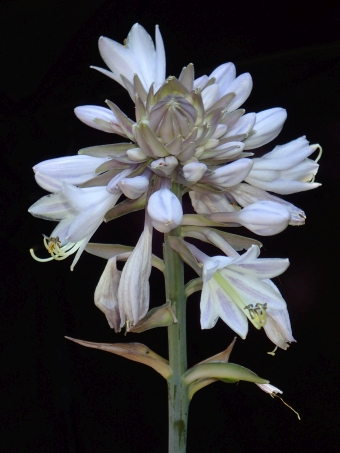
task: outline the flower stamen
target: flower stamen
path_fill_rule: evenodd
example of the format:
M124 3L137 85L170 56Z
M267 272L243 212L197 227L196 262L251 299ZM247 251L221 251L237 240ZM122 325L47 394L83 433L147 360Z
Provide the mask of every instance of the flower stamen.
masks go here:
M265 304L257 303L256 305L250 304L244 307L244 310L248 310L251 321L254 321L259 327L260 328L265 326L267 321L267 317L266 312L267 306L266 302Z
M43 241L45 247L51 256L52 257L46 258L40 258L36 256L34 250L30 248L30 254L36 261L41 262L46 262L54 260L63 260L78 250L82 242L72 243L68 243L61 247L61 243L58 237L49 237L43 234L44 238Z

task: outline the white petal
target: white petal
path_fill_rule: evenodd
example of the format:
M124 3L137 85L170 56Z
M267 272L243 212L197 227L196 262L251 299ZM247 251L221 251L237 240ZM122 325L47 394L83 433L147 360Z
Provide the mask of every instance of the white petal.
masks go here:
M228 62L230 63L225 63L219 66L210 74L209 79L214 77L219 87L219 98L226 94L230 92L229 87L231 83L236 77L236 69L234 63Z
M289 317L287 309L285 309L278 311L271 311L267 312L267 322L264 328L266 334L271 341L279 347L285 350L288 348L290 342L294 342L296 341L292 335Z
M209 81L209 77L206 75L204 75L200 77L196 79L195 78L194 85L194 89L201 88L199 89L203 89L208 82Z
M273 140L279 134L282 129L287 116L286 110L281 108L274 108L262 111L256 114L256 122L253 129L254 133L248 138L244 140L245 145L245 149L252 149L257 148Z
M147 210L152 220L152 223L155 229L163 233L168 232L180 225L182 220L183 215L182 206L177 197L169 189L163 188L153 193L149 199Z
M118 302L118 287L121 275L121 273L116 266L116 257L115 257L108 260L104 270L101 276L95 291L94 296L95 305L105 314L110 327L119 333L121 320Z
M200 302L200 310L201 314L200 321L202 329L209 329L214 327L219 317L216 307L212 292L211 292L208 284L204 284L202 290Z
M267 393L272 394L277 394L277 393L281 394L283 393L281 390L270 384L255 384L262 390Z
M108 160L107 158L99 158L83 155L76 155L74 156L70 156L46 160L32 167L34 171L45 175L48 175L61 181L66 181L71 184L80 184L92 178L96 175L95 171L100 165Z
M209 86L202 91L202 98L205 110L207 110L215 103L218 98L219 90L218 84L214 84Z
M110 125L112 122L115 126L120 128L117 119L111 110L100 106L85 105L74 108L74 112L78 119L87 125L93 128L106 132L110 133L114 133L114 131ZM100 124L95 122L98 118L101 122Z
M108 38L104 37L100 37L99 42L99 51L102 58L106 64L115 75L120 84L125 87L120 76L121 74L125 76L130 82L133 82L134 73L138 72L138 67L135 61L134 56L130 49Z
M235 110L242 105L249 96L251 92L253 85L252 79L249 73L244 73L239 76L228 86L227 91L228 93L231 92L235 93L235 97L227 107L227 111L230 112Z
M123 269L119 286L118 295L119 304L121 313L124 312L131 325L135 325L138 321L144 317L148 310L149 306L149 278L152 266L152 255L151 251L152 241L152 225L146 214L146 219L144 229L136 246L127 261Z
M286 304L281 295L265 282L255 277L234 271L228 267L219 271L232 288L234 288L245 306L239 308L242 308L250 304L255 306L258 303L264 304L267 303L268 309L275 310L282 310L286 308ZM239 304L239 301L235 299L235 303Z
M253 128L256 120L256 114L254 113L250 113L245 115L244 115L235 123L231 129L227 130L227 132L223 137L223 138L230 137L237 135L241 135L246 134L248 135Z
M99 203L90 205L89 207L77 215L73 221L69 228L68 233L67 239L71 242L77 242L88 236L92 236L102 222L106 213L115 205L120 195L113 195L108 193L108 197Z
M45 219L52 220L60 220L76 213L71 207L62 193L53 193L55 194L48 195L41 198L28 209L28 210L33 216Z
M215 307L219 316L229 327L243 339L246 337L248 330L248 323L246 315L240 309L229 296L230 295L226 294L214 279L211 279L208 283L210 293L213 299L213 303Z
M156 61L155 66L156 64L155 73L156 71L155 78L155 91L157 91L160 85L164 82L166 74L166 66L165 51L162 37L158 25L156 25L155 41L156 43Z
M93 204L97 204L108 198L110 195L105 186L94 187L86 188L79 188L69 184L63 183L63 192L66 198L70 204L73 208L79 211L86 209Z
M276 193L282 195L290 194L313 189L318 187L322 184L316 183L304 183L299 181L283 180L278 180L270 182L256 180L251 178L246 178L247 182L261 189Z
M122 178L118 184L119 186L125 196L131 199L135 199L140 197L148 188L149 184L149 179L145 176L137 176L133 178Z
M290 225L304 225L306 216L304 211L290 203L275 196L270 194L263 190L248 184L242 183L232 187L228 191L243 208L248 205L258 201L262 201L266 200L275 202L283 205L289 212L291 216Z
M147 91L152 83L155 82L156 64L156 53L154 44L150 36L140 24L137 23L132 26L126 41L126 48L132 51L136 66L139 71L135 71L138 75Z
M62 182L59 180L50 176L37 172L34 176L37 183L37 184L45 190L49 192L60 192L62 189Z
M238 184L245 179L248 175L253 165L251 160L243 158L221 167L215 170L212 175L204 176L201 181L206 182L212 183L226 188Z

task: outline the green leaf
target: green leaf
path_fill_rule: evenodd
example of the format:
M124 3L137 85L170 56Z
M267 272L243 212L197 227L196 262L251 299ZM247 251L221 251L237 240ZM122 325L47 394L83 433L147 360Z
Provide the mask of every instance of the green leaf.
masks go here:
M250 370L237 364L220 362L212 362L210 363L205 363L199 364L193 367L186 372L182 377L182 378L186 384L190 384L199 379L211 378L220 379L227 379L242 380L256 383L265 384L270 382L260 377Z

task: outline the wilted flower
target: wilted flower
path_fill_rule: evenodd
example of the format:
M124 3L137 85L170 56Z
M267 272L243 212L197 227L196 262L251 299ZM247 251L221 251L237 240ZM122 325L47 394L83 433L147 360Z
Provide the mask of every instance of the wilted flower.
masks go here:
M118 270L116 265L117 257L114 257L109 259L97 285L94 296L95 305L104 313L111 328L118 332L120 331L121 324L121 320L118 302L118 288L121 276L121 271Z
M135 324L146 315L149 307L149 296L150 292L149 283L149 278L152 266L152 224L147 212L145 218L145 223L143 232L140 237L138 242L123 268L118 290L118 297L121 320L121 325L127 324L127 329Z

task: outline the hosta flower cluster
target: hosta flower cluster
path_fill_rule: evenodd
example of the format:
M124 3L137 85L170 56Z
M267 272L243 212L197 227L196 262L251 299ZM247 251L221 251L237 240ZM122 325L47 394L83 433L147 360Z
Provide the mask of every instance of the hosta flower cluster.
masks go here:
M47 260L62 260L76 251L72 269L85 249L109 260L95 292L95 303L105 314L111 327L118 331L123 325L132 330L147 314L149 307L149 280L152 264L162 270L161 261L152 255L152 228L165 234L180 226L183 237L193 237L213 244L226 254L222 256L209 257L196 247L180 238L172 241L172 247L198 272L197 289L202 288L201 305L201 328L211 328L220 316L241 338L246 336L249 321L258 329L263 327L271 340L284 350L293 339L285 300L270 279L284 272L288 265L288 259L259 259L259 245L257 241L232 235L211 227L232 227L243 226L260 236L278 234L289 225L303 225L306 216L301 209L273 194L285 195L318 187L314 180L318 167L318 162L308 158L321 147L310 144L304 136L277 147L260 157L256 157L257 150L278 136L288 115L283 108L273 108L257 113L246 113L241 107L251 93L252 81L250 74L237 75L233 63L223 63L210 74L195 78L193 63L184 68L178 78L171 76L166 79L164 45L157 26L155 44L142 26L134 24L123 46L107 38L100 38L98 50L110 70L95 68L125 87L135 105L135 118L128 118L112 101L106 100L107 107L83 106L75 108L76 116L86 124L99 130L123 137L123 142L82 149L77 156L57 158L39 163L34 168L36 182L51 194L40 199L28 211L35 216L60 222L43 242L51 255ZM134 250L120 246L95 246L87 244L101 223L140 209L145 209L145 226ZM180 186L183 195L188 191L195 214L183 214L181 202L173 190L174 185ZM122 272L115 267L118 259L127 260ZM248 250L239 256L240 250Z

